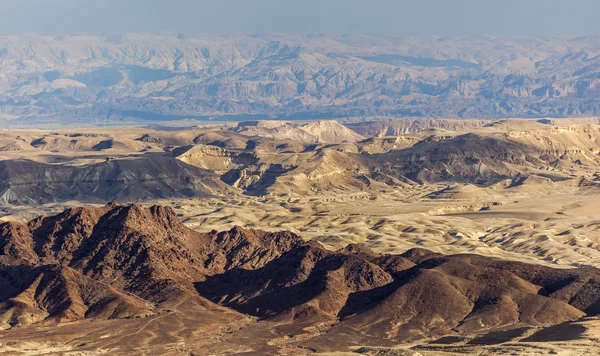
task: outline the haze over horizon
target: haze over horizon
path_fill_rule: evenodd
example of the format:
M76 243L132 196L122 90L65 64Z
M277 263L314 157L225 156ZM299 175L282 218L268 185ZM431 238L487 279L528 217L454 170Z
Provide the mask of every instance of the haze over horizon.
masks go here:
M107 0L0 0L0 33L38 32L51 34L88 32L97 33L146 32L205 33L265 33L272 32L295 33L339 33L468 35L481 34L505 36L587 36L600 34L600 22L594 20L595 15L600 12L600 2L592 0L578 0L567 2L559 0L533 0L525 2L513 0L494 2L471 0L444 1L440 0L374 0L370 1L350 0L313 0L301 1L255 0L251 1L235 0L210 1L204 0L129 0L125 1Z

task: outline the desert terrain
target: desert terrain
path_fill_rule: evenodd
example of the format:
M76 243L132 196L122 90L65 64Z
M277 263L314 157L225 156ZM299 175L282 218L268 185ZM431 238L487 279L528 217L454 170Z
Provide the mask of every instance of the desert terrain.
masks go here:
M576 119L442 120L385 120L342 124L335 121L253 121L183 127L81 128L0 131L0 284L3 288L0 310L0 353L10 355L180 354L467 355L597 355L600 351L600 119Z

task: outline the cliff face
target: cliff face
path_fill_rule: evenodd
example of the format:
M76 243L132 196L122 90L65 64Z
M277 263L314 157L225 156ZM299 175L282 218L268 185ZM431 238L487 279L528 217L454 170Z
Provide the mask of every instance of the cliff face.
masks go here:
M421 132L427 130L438 129L461 132L467 131L480 128L491 123L489 120L446 120L424 119L388 119L390 120L371 121L367 121L355 123L348 123L346 126L366 137L373 137L396 136L413 133Z
M133 118L139 120L163 120L239 116L250 118L282 117L302 119L310 118L384 116L443 117L522 117L598 115L600 106L596 99L600 91L600 47L596 38L515 39L482 37L453 37L301 36L296 35L179 37L166 35L131 35L116 36L53 36L31 35L0 37L0 119L27 118L31 120L55 122L59 117L64 124L74 120Z
M137 159L114 160L80 167L61 165L52 165L30 161L19 160L0 162L0 201L12 204L42 203L80 199L87 202L104 202L116 199L134 200L171 197L182 197L207 196L227 191L227 187L214 172L192 166L173 158L161 156L150 156Z

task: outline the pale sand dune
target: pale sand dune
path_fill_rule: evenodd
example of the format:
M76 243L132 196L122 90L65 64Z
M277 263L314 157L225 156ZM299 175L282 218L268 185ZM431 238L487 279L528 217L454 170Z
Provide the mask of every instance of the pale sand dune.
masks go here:
M591 196L567 191L560 194L537 196L532 200L514 201L512 197L486 202L470 199L438 202L427 199L418 199L399 196L380 196L373 200L371 195L365 194L309 199L298 199L291 202L271 200L262 202L258 199L204 202L193 204L180 202L174 205L188 226L200 231L226 229L237 225L269 230L292 230L307 238L316 239L332 250L341 248L350 243L363 243L380 253L399 253L416 246L448 254L468 252L534 262L564 265L587 265L600 266L600 206L597 195Z
M454 196L452 200L431 198L433 192L448 188L428 186L415 191L375 196L366 193L306 198L277 198L243 197L149 201L148 204L158 203L171 205L189 227L199 231L226 230L235 225L272 231L291 230L308 239L316 239L331 249L339 249L350 243L363 243L380 253L400 253L416 246L447 254L462 253L474 253L540 263L548 263L566 266L573 265L585 265L600 266L600 202L598 194L584 194L573 187L528 198L521 194L493 195L478 199ZM25 221L40 214L60 211L67 206L77 206L77 201L43 206L38 208L18 207L7 208L3 219Z
M159 203L171 205L189 227L199 231L225 230L237 225L270 231L291 230L308 239L316 239L334 251L351 243L363 243L379 253L400 253L416 246L447 254L474 253L530 262L567 266L585 265L600 266L600 202L598 195L583 194L574 188L528 199L519 194L517 200L512 194L507 197L493 196L493 200L454 197L452 201L423 198L430 195L434 187L429 187L425 191L379 196L363 193L315 198L270 198L238 197L215 199L173 200L151 201L147 204ZM26 220L46 210L56 212L69 205L78 205L73 201L69 204L47 205L36 210L15 207L5 219Z

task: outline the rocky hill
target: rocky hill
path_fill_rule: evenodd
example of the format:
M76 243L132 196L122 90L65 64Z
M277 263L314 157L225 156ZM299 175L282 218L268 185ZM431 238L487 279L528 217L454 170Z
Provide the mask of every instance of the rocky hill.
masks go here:
M600 129L594 124L565 126L545 124L534 120L472 121L400 121L391 122L414 132L397 136L366 138L334 121L299 124L280 122L244 122L237 125L192 128L172 131L164 131L145 128L96 132L88 131L49 132L41 131L8 131L0 136L0 202L7 206L74 201L89 203L104 203L114 200L133 202L149 199L182 199L199 197L248 195L264 197L390 191L409 191L405 188L441 183L446 184L466 183L502 190L534 182L528 178L539 179L537 188L558 183L564 185L598 187L598 176Z
M425 37L306 35L227 35L199 36L136 34L110 35L75 35L55 36L27 34L0 36L0 119L22 126L31 121L67 124L77 122L94 123L126 119L155 121L191 118L249 119L274 118L303 119L341 117L401 116L424 117L544 117L598 115L600 108L597 98L600 90L600 46L597 38L555 38Z
M249 195L274 195L287 193L307 195L336 192L377 191L381 189L393 187L401 189L407 184L450 183L472 183L488 187L502 181L516 179L512 186L519 185L519 180L531 176L539 176L549 183L570 181L575 185L582 176L595 181L595 168L599 163L597 143L600 139L600 130L596 125L564 127L545 125L534 121L508 120L491 123L472 132L459 132L432 129L395 137L372 138L357 142L334 145L309 145L302 151L287 150L272 154L257 150L241 152L225 148L209 149L205 146L187 146L173 151L178 158L198 167L215 167L224 182L242 190ZM225 163L218 166L214 162Z
M290 140L305 143L333 143L356 142L366 139L356 132L333 120L327 121L315 121L300 125L296 125L288 122L268 121L240 122L232 131L248 136L263 137L280 140Z
M148 318L177 313L168 306L188 304L194 299L213 314L240 315L230 309L255 316L262 321L250 328L260 328L261 323L284 325L301 330L313 325L331 325L315 339L302 339L305 346L325 337L347 346L407 342L518 325L546 326L600 314L600 273L595 269L558 269L473 255L446 256L421 249L412 249L400 255L379 255L360 245L351 245L339 251L328 251L316 242L305 242L297 235L287 232L270 233L236 228L222 232L198 233L185 227L170 208L159 207L123 206L113 203L102 207L71 208L56 216L37 218L26 224L11 222L0 224L0 318L3 328L18 328L30 325L48 325L77 320Z

